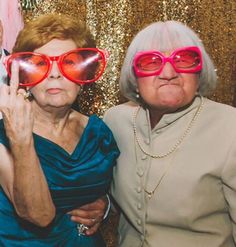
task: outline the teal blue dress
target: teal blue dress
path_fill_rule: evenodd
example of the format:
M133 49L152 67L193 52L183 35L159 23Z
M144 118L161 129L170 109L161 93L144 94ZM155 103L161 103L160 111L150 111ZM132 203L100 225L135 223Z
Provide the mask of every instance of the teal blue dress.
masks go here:
M105 244L99 232L92 236L78 235L77 224L71 221L67 212L82 205L89 203L106 194L109 188L112 177L112 171L119 153L116 143L110 130L103 121L93 114L89 119L80 140L72 154L70 154L58 145L47 139L35 134L33 135L35 148L48 183L53 201L57 210L55 219L47 228L40 228L18 217L12 204L8 199L0 186L0 247L44 247L48 246L55 247L104 247ZM9 143L5 133L3 121L0 119L0 142L9 149Z

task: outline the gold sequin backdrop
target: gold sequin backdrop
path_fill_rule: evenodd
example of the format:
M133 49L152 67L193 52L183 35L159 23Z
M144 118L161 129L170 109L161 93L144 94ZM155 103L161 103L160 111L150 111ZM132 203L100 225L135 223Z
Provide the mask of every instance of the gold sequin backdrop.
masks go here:
M214 100L228 104L236 105L236 9L236 0L230 0L147 0L65 0L20 0L25 21L29 21L33 18L41 14L55 12L76 16L86 21L95 38L98 47L108 49L110 56L106 71L102 78L95 84L90 86L83 94L80 100L81 110L86 113L96 113L101 116L106 109L123 101L119 94L118 85L119 73L126 49L134 35L142 28L146 25L155 21L171 19L184 22L195 30L203 41L215 64L218 72L219 80L218 86L214 93L210 96Z

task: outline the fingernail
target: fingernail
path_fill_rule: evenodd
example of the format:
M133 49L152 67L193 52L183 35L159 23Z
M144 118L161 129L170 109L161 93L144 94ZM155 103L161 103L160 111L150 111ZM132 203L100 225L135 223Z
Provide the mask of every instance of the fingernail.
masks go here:
M71 220L76 222L77 220L78 219L74 216L71 216L70 218Z
M87 230L86 233L87 236L92 234L91 233L91 232Z

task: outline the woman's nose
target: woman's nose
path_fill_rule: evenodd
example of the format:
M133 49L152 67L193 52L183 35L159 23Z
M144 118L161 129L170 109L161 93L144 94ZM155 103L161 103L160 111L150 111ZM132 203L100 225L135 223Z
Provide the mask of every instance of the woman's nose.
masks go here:
M166 62L164 65L164 66L159 76L160 79L164 80L168 80L168 81L173 79L177 77L178 75L174 68L170 62Z
M57 79L62 77L62 75L58 66L57 62L55 61L53 61L51 65L51 71L50 69L49 76L47 77L51 78L55 78Z

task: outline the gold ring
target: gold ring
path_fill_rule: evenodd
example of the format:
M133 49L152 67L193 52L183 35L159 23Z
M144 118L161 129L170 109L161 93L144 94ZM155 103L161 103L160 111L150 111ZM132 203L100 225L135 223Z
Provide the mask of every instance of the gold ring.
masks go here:
M30 99L29 98L31 95L32 94L28 91L24 92L17 92L17 97L19 95L23 96L24 100Z
M24 100L28 100L31 95L32 94L28 91L26 92L25 92L23 96L24 96Z

